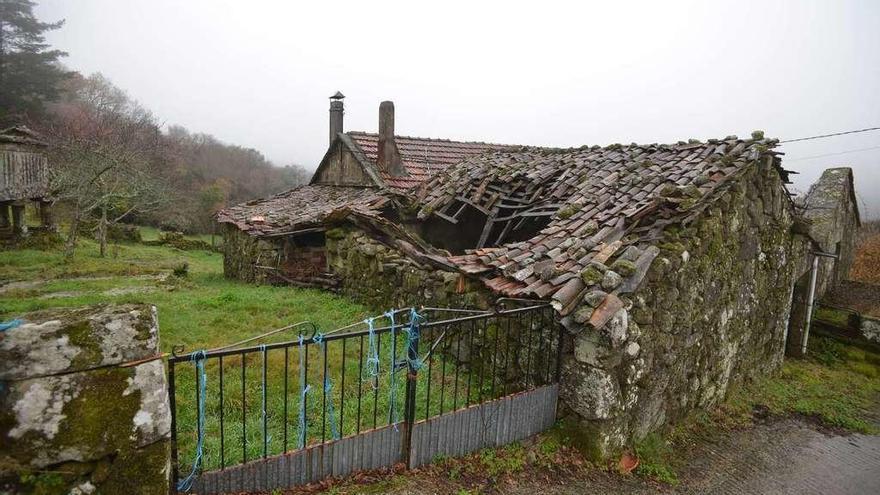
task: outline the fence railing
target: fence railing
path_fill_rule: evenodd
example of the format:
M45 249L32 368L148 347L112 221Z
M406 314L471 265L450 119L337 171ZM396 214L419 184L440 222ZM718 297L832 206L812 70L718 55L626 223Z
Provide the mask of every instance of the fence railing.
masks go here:
M414 423L506 395L559 381L562 332L549 305L532 306L493 312L431 308L397 310L323 335L315 326L291 326L290 331L308 330L308 334L286 342L194 352L169 358L169 391L172 413L172 489L184 491L201 471L217 470L388 426L403 427L402 458L408 456L410 427Z

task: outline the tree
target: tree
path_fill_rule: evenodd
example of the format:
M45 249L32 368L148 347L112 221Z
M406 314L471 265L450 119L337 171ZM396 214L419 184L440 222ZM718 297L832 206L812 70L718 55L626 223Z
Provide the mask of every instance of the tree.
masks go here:
M156 172L161 156L162 135L151 113L129 98L127 94L98 73L87 78L74 78L69 82L64 101L53 105L54 117L46 129L51 144L53 185L59 199L71 207L70 228L66 245L66 257L73 257L81 224L85 219L97 217L96 229L102 257L106 254L107 232L111 225L134 213L146 213L163 206L169 199L166 184Z
M33 14L34 1L26 0L0 0L0 124L7 124L13 121L40 115L43 111L45 102L54 100L58 95L58 84L70 75L58 64L58 59L67 55L63 51L51 49L45 41L44 33L62 26L64 20L53 23L40 22Z

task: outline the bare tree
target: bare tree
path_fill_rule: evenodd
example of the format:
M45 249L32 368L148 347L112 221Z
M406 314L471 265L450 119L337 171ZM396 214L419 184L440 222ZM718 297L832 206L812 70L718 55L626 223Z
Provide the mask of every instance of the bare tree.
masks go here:
M88 218L99 217L96 229L102 257L106 254L108 227L134 212L145 213L160 207L169 199L161 178L153 171L160 156L162 137L153 115L98 73L87 78L79 78L70 83L65 101L54 106L53 111L55 117L46 130L51 144L53 168L53 183L58 199L70 205L72 214L65 252L66 257L72 258L82 222Z

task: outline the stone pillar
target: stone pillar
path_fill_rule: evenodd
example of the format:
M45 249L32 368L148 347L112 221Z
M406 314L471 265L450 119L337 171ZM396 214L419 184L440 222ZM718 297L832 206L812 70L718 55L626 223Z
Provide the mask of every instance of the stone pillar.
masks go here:
M27 226L25 220L25 208L24 204L14 203L11 205L12 213L13 234L19 235L23 235L27 234Z
M167 494L169 484L170 440L170 412L163 361L153 358L159 353L157 313L154 307L141 304L102 305L73 309L58 309L21 315L22 324L6 331L0 341L0 379L6 386L0 397L0 443L3 447L3 461L0 465L0 479L23 480L22 473L57 472L48 493L119 493L146 495ZM42 493L38 476L35 481L21 482L27 486L12 487L12 493Z
M39 208L42 226L48 230L54 230L54 222L52 214L51 205L51 201L41 200L39 203Z
M10 227L11 223L9 209L9 203L5 202L0 202L0 229L4 229Z

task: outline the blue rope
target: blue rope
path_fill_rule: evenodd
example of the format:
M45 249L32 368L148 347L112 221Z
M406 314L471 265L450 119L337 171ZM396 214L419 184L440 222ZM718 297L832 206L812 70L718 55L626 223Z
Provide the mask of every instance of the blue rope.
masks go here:
M374 325L374 318L371 317L363 321L368 327L368 356L366 362L366 371L370 378L376 378L379 373L379 362L380 362L376 339ZM374 379L373 384L374 389L378 386Z
M19 319L15 319L5 322L0 322L0 332L4 332L17 327L23 323L23 321Z
M200 468L202 463L205 428L206 377L205 368L206 351L202 350L193 352L190 356L190 360L195 363L197 373L200 383L198 384L200 400L198 410L198 423L199 431L195 456L190 474L184 479L177 482L177 490L186 492L190 490Z
M306 446L307 427L305 403L307 394L310 390L310 386L306 382L306 371L304 365L304 347L303 345L304 339L300 333L299 338L299 349L300 387L300 407L299 428L300 432L299 445L300 450Z
M425 320L424 316L418 314L414 308L411 308L409 325L404 330L406 337L406 347L407 351L405 359L410 367L415 370L418 370L422 368L424 364L424 359L417 356L414 358L410 358L409 351L411 347L420 337L420 324Z
M395 372L396 368L395 357L396 343L394 309L392 309L383 314L390 320L391 330L391 346L389 352L390 367L389 368L389 401L390 405L389 420L395 427L395 431L398 418L397 411L395 407L395 397L396 393Z
M331 434L333 439L338 440L340 437L336 423L335 412L331 390L332 392L332 382L329 376L324 376L324 389L325 395L328 399L328 408L327 413L330 418ZM313 338L314 342L318 343L322 353L325 349L325 343L323 339L323 334L317 333Z

